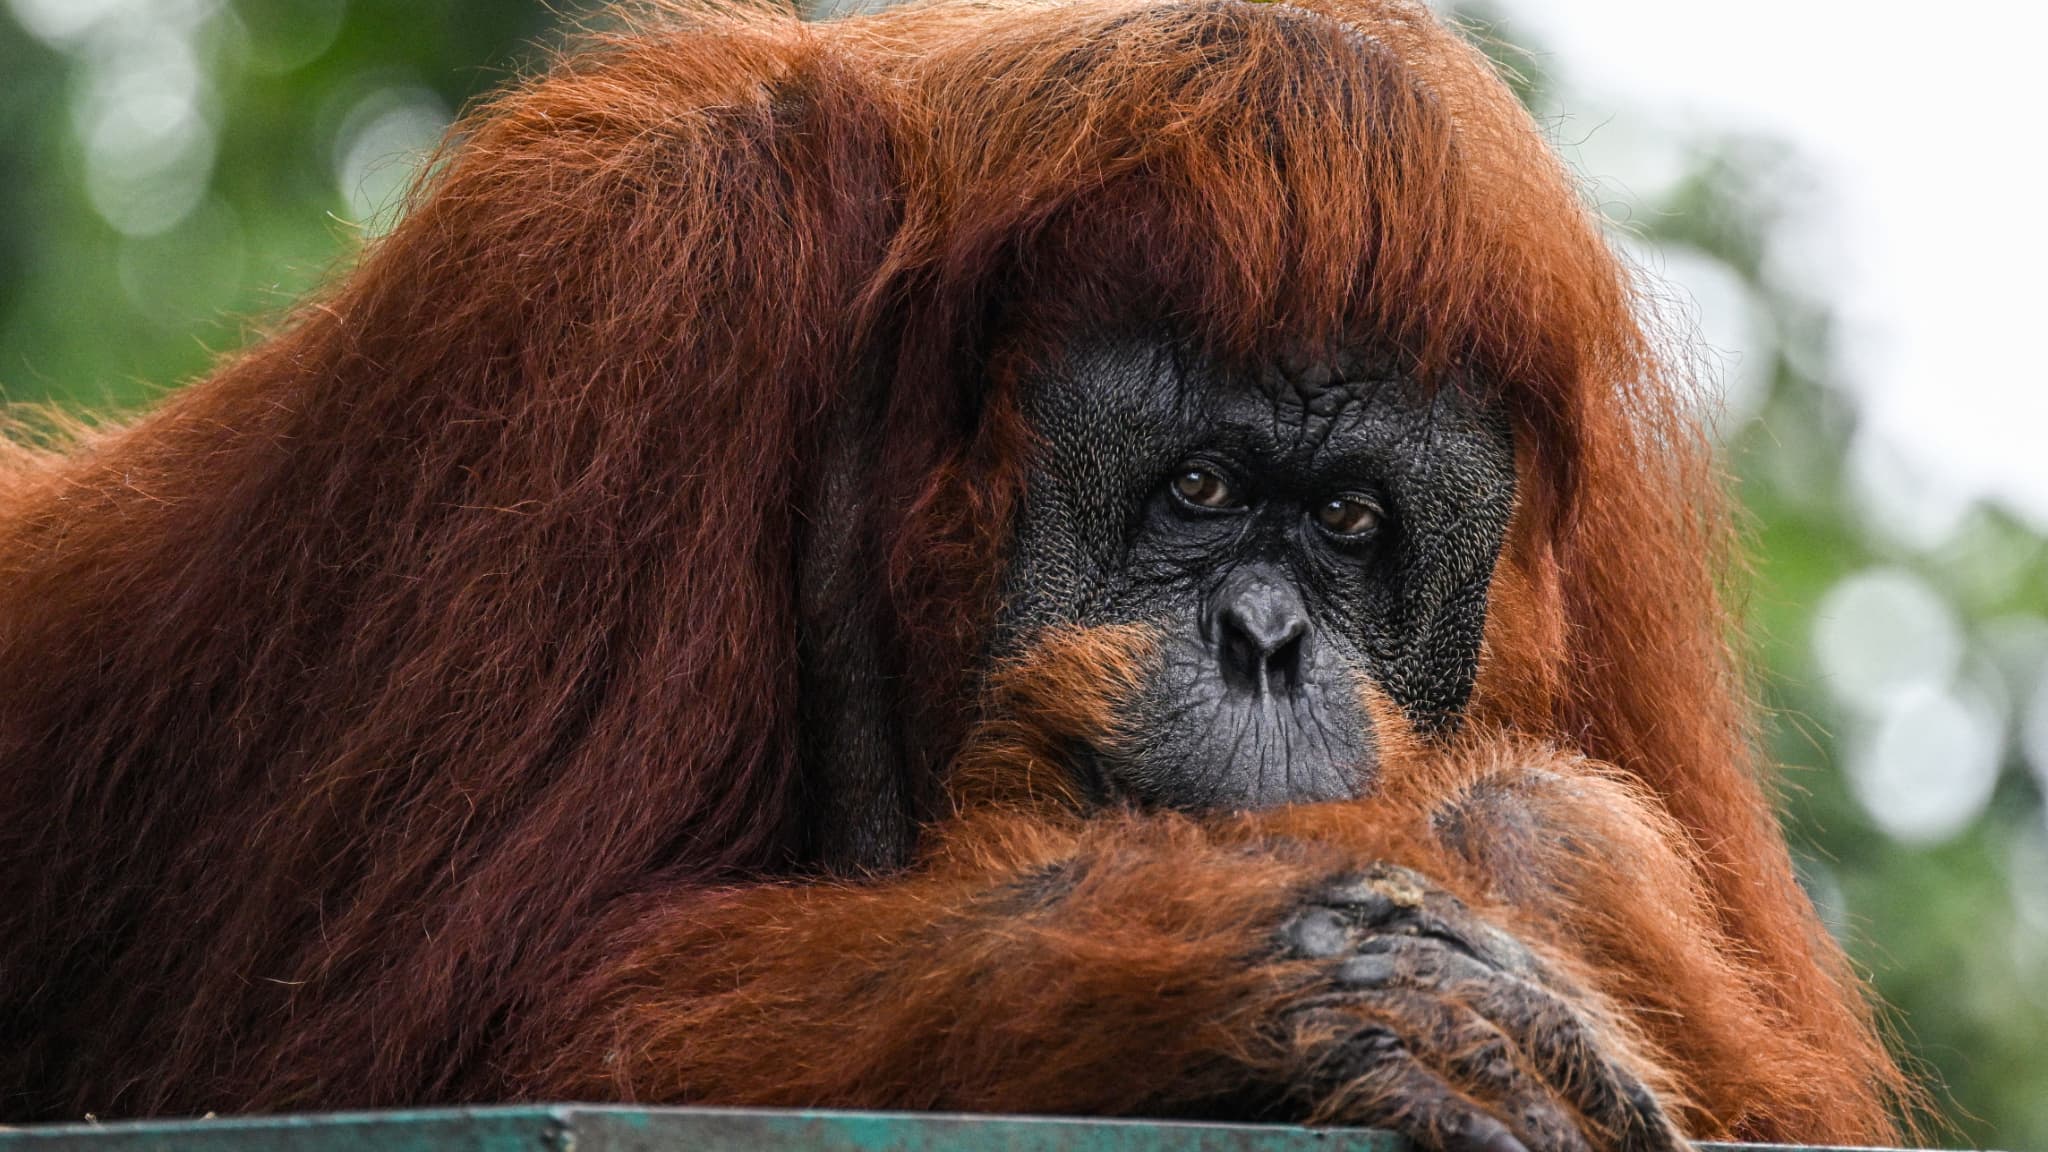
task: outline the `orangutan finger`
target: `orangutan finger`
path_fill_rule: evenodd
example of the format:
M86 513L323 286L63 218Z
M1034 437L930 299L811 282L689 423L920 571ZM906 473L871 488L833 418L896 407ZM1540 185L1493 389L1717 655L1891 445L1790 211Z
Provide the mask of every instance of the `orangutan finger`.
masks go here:
M1518 940L1471 911L1463 902L1410 869L1381 863L1330 887L1320 903L1342 917L1357 937L1403 936L1437 940L1496 969L1527 974L1536 970L1535 959Z
M1309 1081L1317 1088L1310 1118L1311 1122L1360 1124L1396 1131L1429 1152L1530 1152L1530 1148L1484 1105L1457 1090L1445 1078L1419 1061L1393 1029L1378 1023L1363 1023L1333 1008L1318 1015L1347 1017L1333 1026L1342 1033L1312 1064Z
M1536 983L1494 969L1466 953L1428 939L1411 940L1393 939L1366 942L1358 955L1343 966L1343 978L1352 985L1399 984L1464 1001L1509 1038L1547 1084L1571 1102L1604 1141L1629 1152L1680 1152L1688 1146L1654 1096L1633 1074L1607 1056L1595 1030L1562 996Z
M1436 993L1399 985L1379 987L1360 1007L1394 1029L1418 1061L1477 1101L1508 1126L1525 1145L1546 1152L1591 1152L1577 1113L1518 1053L1515 1042L1472 1007Z
M1514 977L1493 976L1459 979L1454 991L1514 1038L1548 1082L1565 1094L1593 1126L1624 1152L1684 1152L1689 1146L1654 1095L1635 1075L1607 1056L1592 1025L1566 1001L1549 990Z
M1566 1000L1537 981L1538 963L1518 941L1471 912L1463 903L1407 869L1381 865L1331 887L1317 904L1290 923L1285 937L1296 956L1341 958L1335 973L1340 985L1359 990L1414 989L1427 1000L1461 1000L1470 1005L1495 1034L1541 1081L1546 1092L1560 1095L1580 1118L1567 1124L1577 1140L1581 1123L1599 1144L1629 1152L1676 1152L1687 1146L1655 1098L1637 1078L1607 1058L1594 1030ZM1481 1037L1467 1072L1494 1082L1489 1090L1507 1099L1532 1095L1527 1085L1501 1080L1488 1053L1496 1046ZM1531 1114L1539 1118L1560 1112L1554 1107ZM1392 999L1383 991L1374 1003ZM1413 1044L1416 1032L1403 1030Z
M1465 952L1433 938L1379 937L1359 944L1356 955L1338 966L1339 983L1392 996L1393 990L1410 989L1427 1000L1462 1002L1531 1066L1546 1085L1575 1107L1601 1144L1631 1152L1676 1152L1687 1146L1655 1098L1637 1078L1605 1056L1592 1027L1562 997L1538 985L1494 969Z

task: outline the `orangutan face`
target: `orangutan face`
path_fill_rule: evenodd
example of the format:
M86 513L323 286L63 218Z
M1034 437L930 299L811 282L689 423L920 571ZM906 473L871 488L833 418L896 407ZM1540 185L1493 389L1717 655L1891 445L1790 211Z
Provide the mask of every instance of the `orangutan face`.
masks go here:
M1427 729L1455 719L1473 687L1490 577L1513 506L1516 473L1508 424L1499 412L1452 387L1429 391L1363 352L1289 365L1223 366L1180 352L1171 341L1137 339L1088 346L1030 384L1025 407L1042 449L1031 473L1008 580L1002 646L1022 648L1043 628L1139 623L1156 633L1158 657L1138 698L1129 702L1115 746L1082 750L1082 784L1102 796L1181 808L1245 808L1358 794L1375 771L1373 707Z

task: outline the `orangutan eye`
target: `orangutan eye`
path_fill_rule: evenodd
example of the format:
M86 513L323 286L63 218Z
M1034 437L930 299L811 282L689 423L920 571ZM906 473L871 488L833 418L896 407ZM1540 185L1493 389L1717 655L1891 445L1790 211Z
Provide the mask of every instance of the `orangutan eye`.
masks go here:
M1347 493L1331 498L1315 510L1315 518L1325 531L1347 541L1356 541L1372 535L1382 523L1383 514L1377 503L1364 495Z
M1173 491L1178 498L1191 506L1207 509L1235 509L1243 506L1243 501L1224 479L1215 473L1204 468L1192 467L1177 474L1172 481Z

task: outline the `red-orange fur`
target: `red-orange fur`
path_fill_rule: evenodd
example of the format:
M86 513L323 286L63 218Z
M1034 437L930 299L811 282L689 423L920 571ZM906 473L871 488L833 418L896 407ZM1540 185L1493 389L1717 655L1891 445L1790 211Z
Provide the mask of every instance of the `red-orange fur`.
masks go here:
M1242 1089L1263 1069L1284 1067L1299 1039L1260 1031L1314 979L1306 962L1249 964L1297 897L1327 877L1383 862L1406 865L1448 886L1540 950L1553 970L1571 975L1610 1048L1655 1087L1696 1138L1822 1133L1873 1138L1887 1132L1880 1114L1847 1109L1837 1057L1792 1031L1737 945L1720 933L1698 856L1652 795L1616 770L1503 733L1472 733L1450 748L1395 744L1382 789L1368 800L1209 820L1154 816L1085 817L1044 796L980 804L933 838L914 877L894 884L746 886L624 912L619 935L639 947L563 1000L566 1048L544 1054L532 1077L580 1097L797 1105L832 1099L895 1108L1174 1114ZM1060 883L1057 901L1034 896L1034 884Z
M1849 972L1797 887L1756 775L1745 697L1716 588L1728 523L1702 433L1634 317L1627 280L1527 119L1481 59L1420 9L1393 0L1004 2L913 7L814 27L756 9L667 8L469 116L399 227L275 334L131 425L0 458L0 1113L30 1116L393 1104L567 1094L678 1100L1124 1111L1170 1107L1274 1054L1248 1024L1280 989L1245 949L1306 878L1355 861L1407 862L1510 921L1581 981L1617 1046L1678 1095L1694 1133L1840 1142L1888 1137L1887 1101L1902 1090ZM1359 805L1212 822L1115 815L1082 822L1053 800L1051 726L1102 726L1128 662L1047 649L1057 680L975 681L1029 441L1015 388L1079 321L1170 322L1214 355L1259 359L1350 340L1395 347L1428 382L1494 381L1516 421L1523 483L1471 714L1469 747L1445 750L1388 729L1384 791ZM795 543L820 439L864 380L887 386L869 531L921 797L961 758L960 814L931 831L917 872L855 884L764 880L800 861L805 798L797 777ZM1091 859L1067 921L1046 926L999 898L1003 884L1079 852ZM1514 839L1523 820L1570 829L1583 852ZM1513 812L1487 813L1484 780L1530 778ZM1439 834L1445 811L1474 828L1455 850Z

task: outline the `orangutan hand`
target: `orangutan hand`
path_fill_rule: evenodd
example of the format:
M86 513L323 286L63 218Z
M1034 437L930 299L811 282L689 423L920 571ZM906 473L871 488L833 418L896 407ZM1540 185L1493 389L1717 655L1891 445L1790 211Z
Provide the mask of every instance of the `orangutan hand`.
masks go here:
M1315 1121L1392 1129L1434 1152L1681 1152L1688 1145L1649 1090L1607 1052L1594 1023L1545 977L1539 960L1523 945L1412 870L1383 864L1335 881L1309 897L1279 933L1284 957L1321 965L1319 980L1284 1018L1285 1041L1299 1062L1285 1093Z

